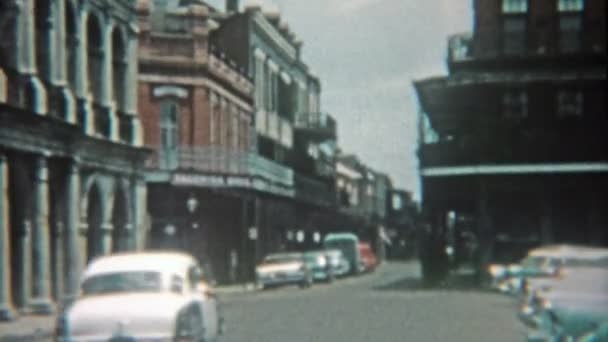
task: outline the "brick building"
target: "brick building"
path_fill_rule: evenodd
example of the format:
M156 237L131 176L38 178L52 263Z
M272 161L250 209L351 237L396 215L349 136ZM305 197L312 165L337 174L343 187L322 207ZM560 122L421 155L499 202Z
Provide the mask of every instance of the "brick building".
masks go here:
M246 67L233 58L211 39L211 30L218 30L227 15L200 1L176 3L156 1L152 7L140 6L139 13L141 30L139 92L145 143L154 153L148 164L147 180L149 188L148 205L152 226L149 243L152 248L184 248L204 261L209 261L218 282L236 281L238 277L250 278L256 261L270 245L279 244L267 232L274 222L284 222L289 219L289 212L280 209L286 199L293 197L293 170L259 153L256 143L254 93L252 78Z
M511 261L521 256L526 249L538 244L567 242L608 246L608 216L604 208L608 207L608 149L605 92L606 80L606 0L562 0L540 1L514 0L475 0L474 33L455 35L449 39L448 56L449 76L415 81L421 107L419 151L423 193L423 212L434 231L446 235L462 234L450 231L456 226L473 233L480 242L478 265L482 266L491 260Z
M145 198L143 166L147 153L141 146L135 92L138 29L133 1L72 1L9 0L0 2L0 319L10 319L21 313L50 313L77 293L80 273L87 262L97 255L142 247Z

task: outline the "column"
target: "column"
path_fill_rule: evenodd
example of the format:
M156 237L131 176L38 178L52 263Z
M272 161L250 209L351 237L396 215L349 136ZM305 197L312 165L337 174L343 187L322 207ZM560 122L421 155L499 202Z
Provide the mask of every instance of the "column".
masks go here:
M104 108L102 113L97 113L107 116L104 118L108 121L109 133L109 138L114 141L120 141L117 116L116 118L115 106L113 103L113 76L112 72L113 68L112 60L113 52L112 36L113 28L113 23L110 17L106 17L103 24L102 33L102 37L103 57L101 69L100 86L99 102ZM119 89L116 91L125 91L125 89Z
M133 193L131 198L132 212L131 216L132 218L131 244L128 246L130 250L143 250L146 246L146 240L151 228L146 225L147 192L145 180L142 176L137 176L132 182Z
M487 180L479 179L479 185L477 203L478 232L480 244L479 249L479 260L477 272L478 280L482 281L487 280L482 278L485 274L486 267L491 260L493 252L494 236L491 223L491 219L488 204L488 189Z
M75 43L76 59L76 94L77 100L76 117L76 121L81 124L86 134L92 135L94 132L94 126L92 120L92 109L87 87L88 83L87 52L87 41L86 22L87 16L83 5L76 9L76 15L75 22L77 39Z
M100 246L99 255L109 255L112 251L112 233L115 228L110 221L106 221L106 222L101 224L100 229L100 242L99 240Z
M22 5L22 10L20 14L22 17L22 25L20 41L22 44L20 48L22 51L20 58L17 62L19 63L18 70L21 74L26 75L22 89L22 93L26 108L38 114L42 115L47 113L47 104L46 91L41 81L36 75L35 31L34 24L34 0L23 0Z
M7 101L7 81L6 76L1 67L0 70L0 103L6 103Z
M11 255L10 246L9 223L8 218L9 213L8 192L8 174L7 159L4 155L0 154L0 321L11 320L14 318L14 312L11 301L11 276L10 259Z
M50 286L51 282L50 275L49 230L49 208L48 171L47 160L45 156L38 156L35 163L35 178L33 203L34 203L32 240L33 276L32 300L29 305L34 313L48 314L53 312L53 307L50 297Z
M18 296L17 303L22 313L28 313L31 296L32 265L31 258L31 245L32 225L29 219L23 217L16 230L19 235L19 256L15 255L21 263L21 268L19 274L19 283L21 287L20 289L14 289L14 291L18 291Z
M65 261L66 269L64 285L64 304L67 304L75 298L78 292L80 271L83 267L80 261L81 260L79 246L79 221L80 215L79 211L80 205L80 170L77 160L72 160L68 167L68 173L65 193L66 195L65 199L66 217L64 240L65 252Z
M66 7L65 0L58 0L53 3L53 8L55 20L55 32L56 30L55 39L51 42L56 45L53 49L54 53L52 57L53 61L52 73L51 78L54 85L59 87L59 95L64 106L62 115L65 120L71 123L76 123L75 110L76 107L73 95L67 86L67 70L66 35L66 28L64 23L66 22L65 13Z

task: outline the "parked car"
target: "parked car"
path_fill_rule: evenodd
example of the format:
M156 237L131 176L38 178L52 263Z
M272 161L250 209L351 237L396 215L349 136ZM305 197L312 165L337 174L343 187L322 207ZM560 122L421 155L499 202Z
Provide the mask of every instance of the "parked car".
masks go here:
M292 284L296 284L303 288L311 287L313 283L313 274L306 261L303 253L277 253L266 256L263 260L261 264L256 267L256 284L259 289L264 289L271 286L276 286Z
M529 251L527 256L518 264L504 265L490 265L488 270L492 278L492 287L502 292L512 294L517 294L521 295L525 289L526 283L529 279L555 277L562 266L567 266L571 263L576 263L578 259L583 259L587 258L589 252L598 253L606 253L606 249L583 246L569 245L550 245L533 249Z
M529 339L538 339L538 336L544 336L551 340L561 341L580 338L586 334L592 333L608 321L608 269L595 267L570 268L560 281L556 281L551 287L535 293L534 302L537 306L536 322L529 334Z
M374 271L378 264L378 260L373 251L370 244L365 242L360 242L358 245L360 256L361 254L361 272L370 272Z
M358 246L359 240L355 234L349 233L331 233L326 235L323 241L323 245L325 249L337 249L341 251L349 264L350 274L357 274L361 269L361 258Z
M305 253L305 258L308 266L312 273L314 281L318 281L333 282L334 278L333 270L329 262L328 257L326 251L322 250L318 250L316 251L309 251Z
M168 340L215 341L221 333L222 320L218 312L218 303L210 285L204 283L204 276L199 265L194 258L186 254L170 252L147 252L118 254L94 259L84 271L81 284L81 293L75 301L58 316L55 333L55 341L76 342L80 341L143 340Z
M325 251L328 258L330 266L331 266L334 276L339 277L346 275L350 272L350 264L343 255L342 251L335 249L330 249Z

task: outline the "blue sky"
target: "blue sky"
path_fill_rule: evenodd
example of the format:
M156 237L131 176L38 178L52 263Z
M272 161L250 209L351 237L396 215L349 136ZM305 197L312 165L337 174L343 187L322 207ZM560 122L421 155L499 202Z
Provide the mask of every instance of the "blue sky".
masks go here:
M418 199L419 194L416 150L418 105L412 85L412 80L445 73L446 41L448 35L471 30L472 0L241 0L242 5L249 3L261 4L265 8L277 8L292 29L304 42L304 59L321 80L323 85L322 102L323 110L336 116L339 126L339 144L345 152L355 153L367 164L376 170L388 173L396 186L413 191ZM223 8L223 0L209 0L211 4Z

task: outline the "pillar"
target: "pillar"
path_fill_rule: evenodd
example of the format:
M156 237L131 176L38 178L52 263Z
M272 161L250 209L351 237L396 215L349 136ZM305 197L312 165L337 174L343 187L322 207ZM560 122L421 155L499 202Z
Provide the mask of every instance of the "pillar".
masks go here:
M33 200L34 206L32 240L32 254L33 276L32 299L30 303L30 307L34 313L48 314L53 312L53 307L50 296L50 286L51 282L50 275L49 230L49 208L48 171L47 160L45 156L38 156L35 163L35 173L34 196Z
M100 229L100 242L99 240L100 246L99 255L109 255L112 251L112 233L114 228L113 224L107 221L101 224Z
M6 76L1 67L0 70L0 103L6 103L7 101L7 81Z
M88 77L87 58L87 39L86 24L87 16L83 5L76 8L75 18L76 34L77 38L75 50L76 52L76 80L75 84L76 106L76 121L81 124L85 133L91 135L94 133L94 127L91 113L92 113L91 101L87 92Z
M494 236L491 223L490 210L488 204L488 189L487 180L479 179L479 183L477 203L478 233L480 242L477 274L480 281L484 281L483 277L486 276L485 271L491 260L493 252Z
M76 296L78 292L80 271L84 266L81 261L79 246L79 230L80 226L79 221L80 215L79 211L80 205L80 172L77 160L72 160L68 167L68 171L65 194L66 221L65 226L65 244L65 263L66 267L64 293L64 304L71 302Z
M10 246L9 223L8 217L9 213L8 202L8 174L7 159L4 155L0 154L0 321L10 320L14 318L14 310L12 306L11 289L11 274L10 259L11 255Z
M76 107L72 92L67 88L67 63L66 42L67 36L65 24L66 20L65 15L66 7L65 0L58 0L52 3L55 20L55 34L51 44L54 44L52 59L51 81L54 86L58 87L58 95L64 107L61 114L65 120L71 123L76 123L75 109Z
M150 228L147 224L146 220L147 196L147 189L144 177L138 176L131 183L132 190L131 201L132 212L130 216L132 221L132 231L130 231L131 239L131 244L128 246L130 250L143 250L146 246L146 241L150 232Z
M31 280L32 278L31 245L32 225L29 219L24 217L19 223L19 225L16 230L19 235L19 255L18 257L21 262L21 268L19 274L19 284L21 287L18 291L17 303L19 306L21 313L29 313L29 305L31 298Z
M118 141L120 140L118 120L117 119L114 106L112 102L113 96L113 91L112 71L113 67L112 63L113 49L112 39L113 25L112 19L107 16L103 23L102 32L102 41L103 57L101 69L100 85L99 90L99 102L104 108L103 113L98 113L106 116L109 124L109 138L113 141ZM126 91L123 89L117 89L117 91Z
M18 70L24 77L22 87L22 97L28 100L23 103L26 108L38 114L43 115L47 113L47 100L46 91L41 81L36 75L37 71L36 66L35 39L34 16L34 0L23 0L22 5L22 10L18 13L21 17L21 35L19 39L22 44L18 49L22 51L18 61L19 65Z

